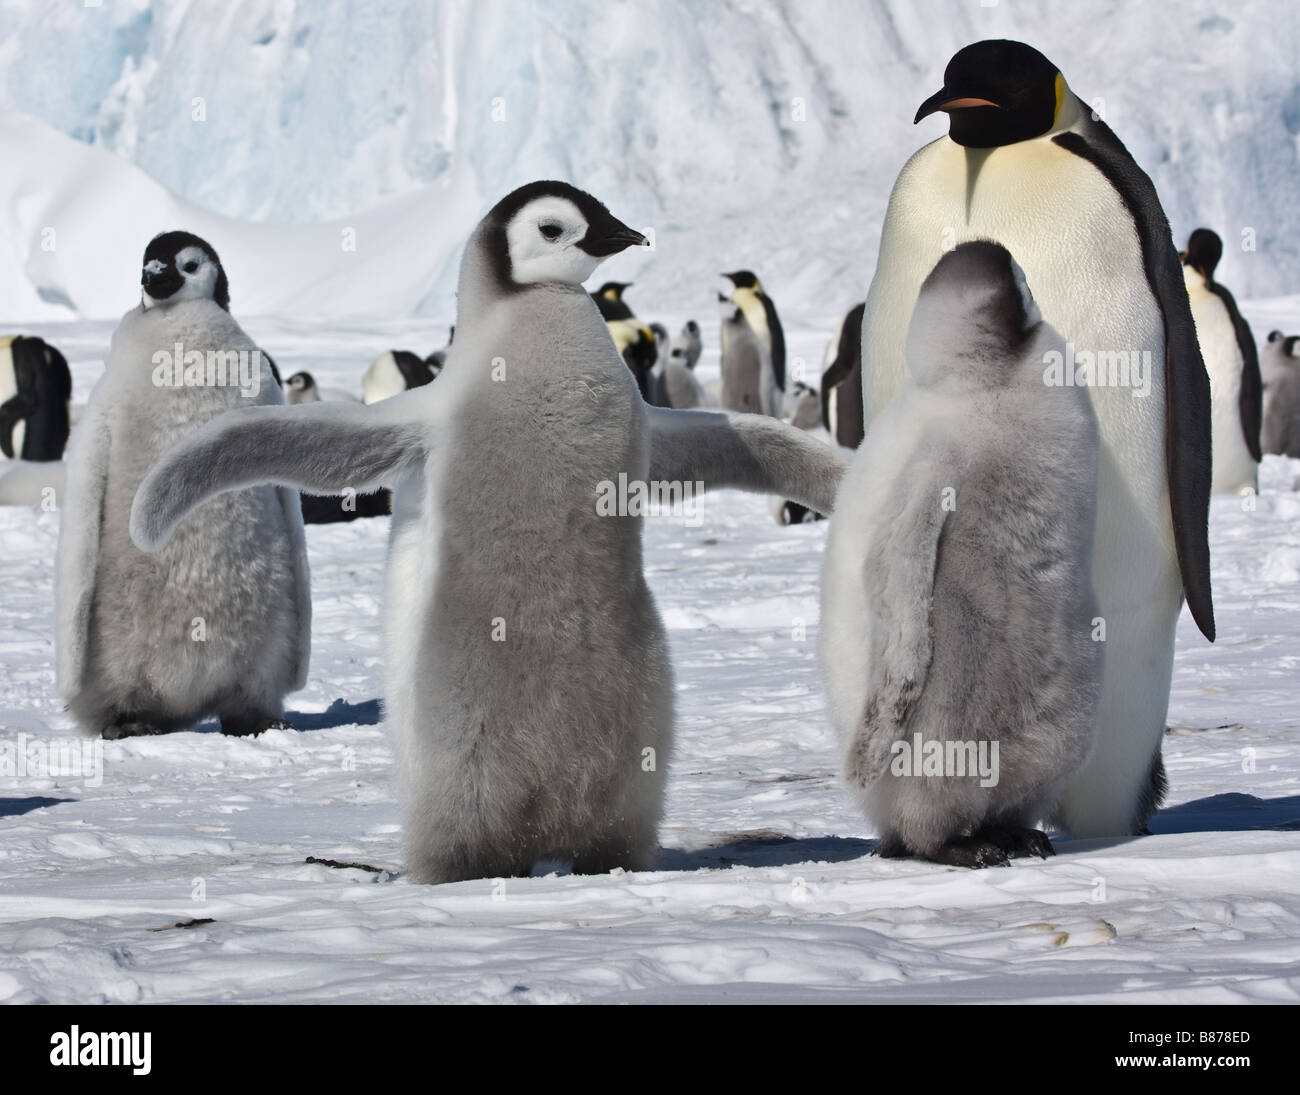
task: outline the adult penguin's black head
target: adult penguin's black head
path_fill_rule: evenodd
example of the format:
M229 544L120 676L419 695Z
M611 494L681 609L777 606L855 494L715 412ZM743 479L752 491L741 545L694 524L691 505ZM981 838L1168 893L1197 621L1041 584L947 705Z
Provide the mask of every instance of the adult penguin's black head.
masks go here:
M1222 256L1223 246L1221 238L1212 230L1205 228L1198 228L1191 233L1187 246L1181 257L1184 264L1196 270L1208 283L1212 281L1215 270Z
M737 289L751 289L762 293L762 286L755 274L749 270L740 270L733 272L720 275L730 280Z
M1065 82L1056 66L1031 46L1012 40L986 40L967 46L954 55L945 70L944 87L919 106L914 123L940 110L950 113L950 138L962 146L976 148L999 147L1040 136L1051 130L1067 90Z

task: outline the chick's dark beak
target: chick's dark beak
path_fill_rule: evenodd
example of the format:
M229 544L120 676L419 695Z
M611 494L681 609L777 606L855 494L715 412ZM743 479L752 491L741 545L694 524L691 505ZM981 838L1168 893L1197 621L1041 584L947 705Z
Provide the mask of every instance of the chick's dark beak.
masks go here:
M170 265L160 270L145 270L142 274L141 284L150 297L159 300L167 298L178 290L183 283L183 277Z
M587 233L578 244L581 249L593 256L604 257L618 253L629 247L646 245L650 242L644 235L610 216L600 222L591 224Z

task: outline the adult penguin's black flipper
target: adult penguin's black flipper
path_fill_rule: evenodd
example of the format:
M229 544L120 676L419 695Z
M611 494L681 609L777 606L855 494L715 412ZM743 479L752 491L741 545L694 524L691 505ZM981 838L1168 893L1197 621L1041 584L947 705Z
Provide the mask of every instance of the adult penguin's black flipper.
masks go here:
M1062 132L1051 140L1092 164L1105 176L1126 205L1138 236L1148 284L1161 310L1165 332L1166 464L1175 545L1187 604L1201 632L1212 642L1215 636L1208 539L1208 516L1212 469L1211 404L1209 381L1197 338L1181 266L1168 223L1151 180L1136 164L1121 142L1104 122L1095 119L1088 125L1086 137L1076 132Z

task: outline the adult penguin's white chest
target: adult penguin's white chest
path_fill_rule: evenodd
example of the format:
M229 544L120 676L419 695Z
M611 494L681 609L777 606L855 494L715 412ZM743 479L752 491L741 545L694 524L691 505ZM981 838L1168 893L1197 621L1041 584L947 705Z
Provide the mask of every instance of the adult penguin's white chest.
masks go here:
M921 283L945 251L969 239L992 239L1005 245L1024 269L1028 285L1046 321L1061 331L1077 361L1064 363L1064 379L1087 380L1077 365L1106 356L1105 380L1127 378L1127 384L1099 384L1101 369L1095 370L1089 388L1103 440L1097 549L1121 549L1120 539L1157 540L1174 554L1165 462L1164 330L1162 316L1146 277L1138 235L1123 199L1096 167L1045 137L991 150L966 149L945 137L919 150L904 168L891 200L864 323L864 398L868 423L889 402L906 376L905 336ZM1123 495L1123 514L1104 500ZM1136 530L1107 529L1121 522L1139 522Z
M1205 286L1203 278L1190 268L1184 267L1192 315L1210 383L1212 404L1217 418L1220 406L1231 406L1241 389L1242 358L1231 318L1222 300ZM1234 406L1231 413L1237 414Z

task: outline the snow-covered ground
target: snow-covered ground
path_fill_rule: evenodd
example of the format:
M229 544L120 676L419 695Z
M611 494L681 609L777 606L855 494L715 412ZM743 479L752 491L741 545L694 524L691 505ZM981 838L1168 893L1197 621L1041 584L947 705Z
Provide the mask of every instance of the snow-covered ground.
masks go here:
M288 703L296 730L232 741L207 724L196 732L102 744L102 767L88 779L0 775L0 1001L473 1001L492 1002L811 1001L1290 1001L1300 999L1300 560L1300 462L1268 457L1253 510L1234 497L1214 501L1211 531L1219 642L1207 645L1183 615L1165 748L1171 799L1144 839L1059 841L1056 858L976 872L871 857L871 834L837 781L838 753L827 719L816 660L819 564L827 526L776 527L765 500L728 493L707 498L697 527L668 516L645 520L647 569L671 638L681 712L657 869L643 874L474 881L429 888L403 880L388 747L380 723L380 597L387 519L308 528L315 608L311 683ZM0 508L0 742L68 740L73 730L53 691L51 602L58 513ZM366 363L383 348L441 346L447 323L427 320L326 327L260 318L246 326L288 373L307 366L322 384L355 388ZM112 323L35 325L69 357L80 402L100 371ZM787 315L792 354L817 363L835 315ZM1257 333L1300 326L1300 299L1247 307ZM700 370L717 375L717 318L701 314L708 352ZM381 866L383 873L305 863L307 856Z

